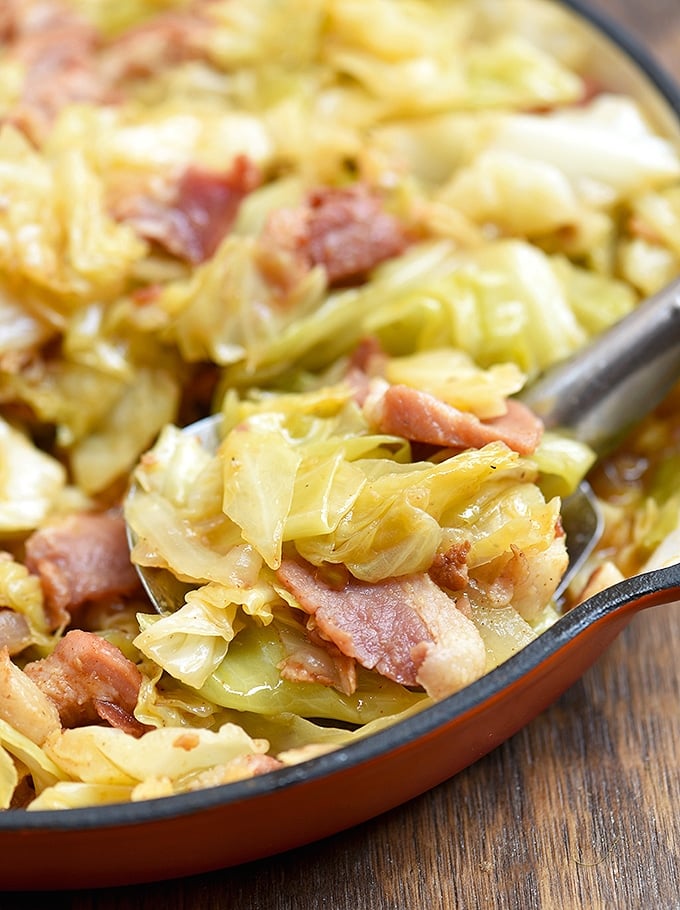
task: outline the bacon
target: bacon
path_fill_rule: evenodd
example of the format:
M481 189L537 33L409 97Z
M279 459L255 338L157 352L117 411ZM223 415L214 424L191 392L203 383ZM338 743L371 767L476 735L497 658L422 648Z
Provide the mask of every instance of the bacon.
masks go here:
M312 615L315 628L344 654L354 658L363 666L406 686L422 686L434 697L443 697L475 679L483 672L486 658L484 646L474 624L456 608L455 603L425 574L406 576L369 584L350 577L344 586L326 584L320 571L292 560L284 560L277 573L279 580L296 599L301 608Z
M209 19L202 14L201 7L206 3L194 2L188 10L181 12L169 12L155 16L150 22L144 23L125 32L103 51L102 64L109 80L113 83L127 79L150 76L168 67L192 60L206 59L209 55L209 44L213 30Z
M339 649L312 629L309 633L309 641L301 642L286 635L285 628L281 630L282 644L291 651L278 666L281 677L291 682L313 682L335 688L347 695L351 695L356 689L356 667L354 659L341 653Z
M134 715L115 703L102 699L96 699L94 703L95 708L98 718L113 727L120 729L133 736L139 737L150 728L143 724L134 717Z
M508 550L486 563L481 564L471 571L470 585L488 606L499 608L511 605L526 621L531 621L537 617L543 605L547 603L554 594L568 564L568 555L565 544L565 536L557 534L545 549L530 548L524 551L512 543Z
M394 216L382 210L380 199L365 187L359 185L345 189L323 189L312 194L310 201L308 255L313 265L324 265L331 285L362 277L381 262L399 254L407 247L408 241L404 228Z
M96 31L85 21L56 1L18 4L13 12L5 13L1 24L5 37L9 42L8 56L16 60L24 69L24 80L20 99L8 118L23 130L36 143L42 141L60 110L68 104L80 102L101 102L105 100L108 89L97 71L96 56L99 42Z
M142 732L145 728L135 720L134 713L143 677L138 668L116 647L98 635L80 630L72 630L59 642L51 655L44 659L27 664L25 671L28 676L56 706L62 725L69 728L105 721L114 726L130 731Z
M350 580L345 587L339 590L326 584L310 565L305 567L293 561L284 561L277 573L279 579L295 597L302 609L313 615L317 630L337 646L342 653L354 658L362 665L405 685L416 685L416 667L411 657L411 648L430 637L427 629L412 606L408 579L391 580L380 584L369 584Z
M479 448L492 441L502 441L519 454L526 455L533 453L538 445L542 435L542 423L525 405L512 399L507 399L507 414L494 418L482 420L472 413L462 411L440 400L429 393L398 384L387 388L379 399L371 401L368 414L370 420L375 423L382 432L400 436L416 442L457 449L466 448Z
M447 588L452 591L464 591L468 584L469 579L467 565L467 557L471 548L471 542L468 540L451 546L445 552L436 554L428 573L438 586Z
M343 188L324 187L312 192L303 207L276 211L270 217L262 237L264 270L282 286L293 284L298 277L314 266L323 266L330 286L360 281L378 264L401 253L411 241L405 228L397 218L384 210L381 198L369 188L361 184ZM290 278L286 280L285 267L290 271Z
M193 166L186 169L180 177L173 196L167 202L144 195L135 195L118 203L114 213L118 219L130 223L142 237L155 242L177 257L196 265L211 257L232 226L243 198L261 183L260 169L244 155L236 156L230 171L215 173Z
M30 536L26 543L26 566L31 572L40 576L45 598L46 611L52 627L56 628L68 622L74 611L86 603L135 594L139 591L140 583L130 559L123 518L116 513L82 513L65 518L57 524L41 529Z

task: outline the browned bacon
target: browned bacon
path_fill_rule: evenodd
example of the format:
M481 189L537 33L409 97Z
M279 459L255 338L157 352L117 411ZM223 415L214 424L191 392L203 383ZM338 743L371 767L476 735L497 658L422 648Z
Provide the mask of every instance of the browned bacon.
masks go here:
M382 432L402 436L412 441L450 448L479 448L492 441L502 441L519 454L526 455L534 452L542 436L542 423L525 405L512 399L507 399L507 414L494 418L482 420L472 413L462 411L440 400L428 393L403 385L394 385L389 387L377 401L372 402L369 417Z
M430 577L441 587L447 588L452 591L465 591L469 580L467 562L467 557L471 548L471 541L467 540L458 544L453 545L443 552L437 554L429 570Z
M285 560L278 571L278 577L304 610L313 615L317 630L337 646L342 653L354 658L362 665L405 685L416 685L417 668L411 656L412 649L423 640L432 640L427 628L413 608L411 587L412 579L397 579L375 584L350 581L341 590L328 586L312 567Z
M123 517L113 513L82 513L65 518L58 523L35 532L26 542L26 567L40 577L45 597L45 603L51 625L56 628L68 621L74 611L86 603L135 593L139 588L139 580L130 561Z
M385 211L380 196L362 183L350 187L340 188L325 187L314 191L302 207L292 210L278 210L271 215L262 238L263 249L269 252L264 261L280 284L286 285L285 275L280 275L281 265L276 252L287 252L291 255L287 266L293 279L306 270L317 265L325 267L329 285L338 285L361 280L378 264L401 253L410 242L407 230L395 216Z
M481 675L485 664L485 650L479 634L473 624L427 574L405 576L374 583L362 582L349 576L344 586L334 580L329 585L313 566L285 559L278 571L279 580L293 595L301 608L312 615L315 628L344 654L354 658L363 666L407 686L422 686L435 698L444 697Z
M278 666L282 678L294 682L312 682L335 688L350 696L356 689L356 665L354 659L343 654L335 645L323 638L314 630L310 630L308 642L295 641L291 651ZM282 632L283 645L288 647L288 642Z
M71 102L101 102L108 92L98 73L95 58L98 46L98 35L90 25L58 0L39 0L39 2L16 3L13 13L4 13L2 28L8 41L7 53L10 59L16 60L25 71L21 96L9 119L20 127L36 142L41 141L60 110Z
M198 264L211 257L232 226L243 198L261 183L261 172L245 155L236 157L230 170L222 173L214 173L198 167L189 167L181 175L174 194L167 202L143 194L132 196L118 203L115 209L116 217L132 225L141 236L157 243L170 253L193 264Z
M209 19L202 14L201 7L207 5L203 2L195 2L185 11L172 11L157 15L151 21L129 29L109 45L102 53L102 64L108 78L113 84L129 78L137 78L152 75L167 67L191 60L206 59L209 55L210 38L214 33Z
M129 732L141 733L145 729L133 716L142 680L141 672L118 648L96 634L73 629L60 641L51 655L44 659L27 664L25 672L55 705L63 727L75 727L104 721Z

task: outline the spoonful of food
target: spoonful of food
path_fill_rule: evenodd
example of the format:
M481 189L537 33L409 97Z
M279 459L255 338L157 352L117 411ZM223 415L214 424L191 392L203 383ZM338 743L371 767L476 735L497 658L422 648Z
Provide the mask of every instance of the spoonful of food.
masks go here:
M587 444L600 456L611 450L627 431L658 404L680 374L680 279L645 301L626 317L596 338L589 346L549 370L521 394L522 399L542 420L547 429L558 429ZM602 531L602 521L596 499L589 485L585 481L562 504L561 520L566 534L569 563L555 596L560 597L595 547ZM168 570L151 566L137 566L144 588L157 611L163 614L175 612L183 603L185 595L194 585L180 581ZM206 451L214 454L220 442L220 415L213 415L184 428L183 432L196 437ZM128 527L128 537L132 547L135 539L134 531ZM135 496L134 484L128 495Z

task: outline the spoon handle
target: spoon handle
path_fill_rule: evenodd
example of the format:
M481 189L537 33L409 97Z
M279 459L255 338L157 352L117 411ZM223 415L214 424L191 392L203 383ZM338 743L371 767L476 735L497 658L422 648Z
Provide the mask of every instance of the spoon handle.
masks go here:
M521 399L542 418L546 428L562 428L589 445L600 455L610 450L630 427L651 411L680 376L680 280L676 280L641 304L626 317L604 332L579 353L549 370L526 390Z

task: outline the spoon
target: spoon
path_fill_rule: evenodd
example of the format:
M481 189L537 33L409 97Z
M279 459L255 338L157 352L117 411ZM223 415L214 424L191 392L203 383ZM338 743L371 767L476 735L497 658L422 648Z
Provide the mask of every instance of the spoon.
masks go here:
M615 324L574 355L552 367L522 393L521 398L542 420L546 429L558 429L589 445L599 458L610 452L632 427L653 410L680 376L680 278L642 303L626 317ZM598 504L590 485L584 480L577 490L563 501L561 515L567 541L569 565L555 594L558 599L587 559L601 536L603 523Z

